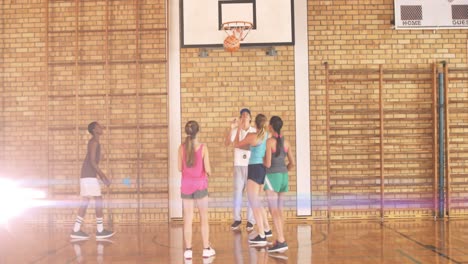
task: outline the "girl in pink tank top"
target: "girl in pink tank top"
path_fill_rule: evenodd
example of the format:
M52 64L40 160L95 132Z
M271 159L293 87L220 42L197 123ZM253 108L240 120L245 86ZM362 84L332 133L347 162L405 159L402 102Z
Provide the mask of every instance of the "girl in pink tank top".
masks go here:
M203 152L204 144L199 144L198 150L194 150L193 164L192 167L188 167L187 164L186 152L185 151L186 147L184 143L182 149L183 153L182 172L181 193L184 195L189 195L193 194L197 191L202 191L207 189L208 185L208 181L205 169L203 162Z
M197 141L197 134L199 130L199 124L195 121L189 121L185 126L185 131L187 135L184 143L179 146L178 155L178 170L182 172L181 187L181 197L183 201L184 237L186 248L184 254L184 258L188 259L192 259L192 226L195 203L198 208L200 216L201 232L202 232L203 250L202 257L209 258L215 256L215 250L210 246L209 237L208 208L208 176L210 176L211 171L207 146Z

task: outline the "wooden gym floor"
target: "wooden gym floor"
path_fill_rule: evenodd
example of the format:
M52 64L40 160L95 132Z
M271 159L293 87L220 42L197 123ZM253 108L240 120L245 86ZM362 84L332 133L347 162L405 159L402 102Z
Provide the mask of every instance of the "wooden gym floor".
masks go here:
M201 259L201 239L198 223L194 223L194 257L192 261L185 262L183 258L183 237L182 224L178 222L170 224L115 225L116 235L109 241L96 241L94 237L86 241L71 242L68 236L71 225L51 225L18 223L0 227L0 264L35 263L216 263L228 264L235 263L361 263L468 263L468 220L435 221L429 220L392 220L382 223L375 221L345 221L288 223L285 228L289 249L285 254L267 254L263 248L249 248L244 222L240 232L231 231L228 223L212 223L210 227L212 245L218 253L214 259ZM94 221L89 220L83 230L94 235Z

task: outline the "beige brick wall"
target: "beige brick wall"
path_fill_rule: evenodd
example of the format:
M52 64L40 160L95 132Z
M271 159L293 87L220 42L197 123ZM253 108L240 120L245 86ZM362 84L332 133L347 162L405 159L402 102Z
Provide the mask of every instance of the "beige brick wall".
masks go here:
M109 40L107 48L103 30L106 24L105 1L85 1L79 4L79 27L76 23L74 2L49 1L49 27L47 28L45 0L4 1L1 10L1 103L0 154L2 173L20 179L33 179L54 194L55 199L77 199L77 179L88 136L84 127L91 121L98 120L110 127L103 139L104 152L103 167L114 170L114 200L118 202L117 221L166 221L168 200L167 139L166 24L165 1L141 0L139 11L129 1L109 1ZM393 30L390 23L393 18L393 0L316 1L310 0L308 4L310 92L311 174L314 218L325 218L327 207L325 68L323 63L328 62L331 69L377 69L381 63L385 69L430 69L432 63L444 60L452 67L467 67L467 30ZM199 49L181 49L182 128L187 120L196 119L201 125L200 139L209 146L212 158L213 176L210 180L211 206L210 216L213 220L230 219L232 186L232 149L223 147L222 136L232 118L237 116L240 108L249 107L253 114L280 115L285 123L284 132L291 142L296 142L295 123L294 86L294 46L277 47L279 56L267 57L263 48L244 48L233 54L217 49L210 50L207 58L198 57ZM403 148L399 153L386 152L387 165L391 168L397 167L400 177L388 178L388 197L403 200L402 205L388 204L392 210L387 215L429 215L426 201L432 199L433 169L422 166L433 157ZM362 206L351 206L343 203L367 193L364 200L372 200L379 196L378 187L367 188L369 179L376 173L341 163L336 169L337 174L346 172L355 188L346 188L347 182L336 178L334 193L344 202L334 206L336 218L377 217L376 206L367 202ZM408 82L385 85L385 109L391 111L413 106L416 101L430 100L431 82ZM369 109L374 108L378 87L374 84L349 83L334 85L330 99ZM412 115L397 113L386 115L389 119L402 117L403 129L392 129L390 123L386 132L398 135L395 144L417 145L425 151L432 143L417 139L405 141L407 133L432 135L431 127L422 123L412 124L410 118L426 118L430 104ZM295 219L296 174L291 173L291 190L287 203L287 217ZM345 142L341 146L351 146L344 152L375 151L370 142L360 145L355 142ZM53 210L56 221L73 220L74 208ZM466 196L467 188L459 184L454 189L459 199L457 213L464 214L462 198ZM346 160L375 160L376 155L347 155ZM465 123L464 113L454 111L453 122ZM348 91L372 94L370 103ZM422 162L399 167L399 162L405 159L423 160ZM137 175L140 175L141 196L135 195ZM465 170L458 162L458 182L462 181ZM140 20L139 39L135 37L137 12ZM337 143L347 130L332 134ZM363 122L355 119L347 125L364 126ZM75 28L80 30L76 55ZM346 159L335 153L330 157L337 161ZM333 119L344 117L343 113L333 112ZM406 203L414 200L422 201L423 205ZM457 158L467 157L465 153L459 151ZM350 110L343 106L332 111ZM389 139L386 146L396 148ZM457 95L464 94L465 90L456 90ZM130 179L130 185L122 183L126 179ZM137 65L136 59L145 61ZM464 128L456 128L462 134Z
M78 182L81 164L86 150L86 143L89 137L85 126L95 119L107 127L102 140L103 150L101 166L113 180L112 194L117 221L126 222L158 220L167 221L168 178L167 173L167 129L166 28L165 1L139 1L139 6L127 1L109 1L108 8L105 1L80 1L77 8L74 1L37 1L5 1L2 6L2 124L2 174L34 183L48 191L51 199L66 202L73 202L78 200ZM76 204L70 203L49 211L55 221L71 221L76 213ZM45 211L38 219L46 221ZM109 32L106 42L106 27ZM139 218L135 212L142 213Z
M244 107L248 107L252 111L253 120L257 114L264 113L268 118L274 115L279 115L283 119L284 125L283 130L286 137L292 142L296 142L295 133L294 76L293 47L278 47L279 56L275 57L265 56L265 49L245 49L231 54L220 49L209 50L209 56L205 58L198 57L198 49L183 49L181 56L181 87L182 121L183 125L189 120L197 120L201 127L200 140L207 143L210 153L213 175L209 182L209 190L211 194L211 204L217 209L214 218L232 220L232 200L233 148L224 148L223 137L225 132L230 126L232 119L239 116L239 110ZM296 181L295 174L291 173L291 196L296 189Z
M11 175L32 176L38 180L44 179L46 172L46 161L42 158L46 148L46 139L47 131L41 128L45 128L45 94L43 89L44 81L43 77L44 69L44 36L43 19L40 15L42 8L40 1L30 1L21 3L8 1L9 8L2 7L2 77L3 121L2 119L4 167L2 168L4 175Z
M2 7L0 10L0 50L2 51L0 57L0 91L2 95L0 101L0 110L1 108L0 117L0 131L0 166L3 168L5 165L5 143L4 138L5 134L4 129L4 103L5 99L3 95L4 93L4 51L3 53L4 47L4 40L5 22L4 17L5 19L4 11L5 11Z
M385 69L407 69L408 74L413 69L430 69L430 64L444 60L456 67L467 67L467 30L393 30L391 23L393 16L393 0L369 1L357 1L309 1L309 39L311 83L311 116L312 190L316 208L313 213L321 218L325 216L326 195L326 129L325 80L324 62L328 62L331 69L378 69L378 64L383 64ZM425 163L432 159L424 155L421 162L411 165L420 167L420 170L410 169L406 170L404 165L391 164L391 154L386 154L386 164L389 168L386 172L388 185L395 185L385 190L388 198L400 199L405 201L395 207L422 207L418 212L393 209L389 214L398 215L427 215L427 205L404 204L419 199L428 201L427 196L430 192L434 171L429 168L424 170ZM384 88L384 109L391 111L392 107L405 109L405 104L411 108L416 106L413 102L426 101L430 103L431 84L426 81L422 83L414 82L386 84ZM398 144L416 145L420 148L431 148L430 143L420 137L411 141L409 133L405 142L404 135L409 132L418 135L421 129L430 136L430 126L420 124L412 130L404 129L387 131L399 135ZM400 168L400 177L407 175L408 181L402 187L403 179L393 180L390 175L396 173L390 169L396 166ZM376 92L375 85L361 84L350 81L349 85L355 85L356 90L365 87ZM423 120L427 117L428 106L424 106L426 113L416 113L410 117ZM366 217L370 207L365 206L362 213L349 213L349 218L354 215ZM416 150L408 150L406 154L404 148L400 147L400 160ZM371 190L360 187L349 199L359 197L359 193ZM408 114L400 122L406 125L412 124ZM417 181L424 182L425 188L412 183ZM392 142L387 139L387 147L392 147ZM359 170L354 177L361 177ZM338 93L346 93L341 89L337 89ZM388 127L395 126L389 120ZM387 120L394 117L386 115ZM357 121L356 126L363 125ZM345 212L340 214L347 216ZM416 176L416 180L412 180Z

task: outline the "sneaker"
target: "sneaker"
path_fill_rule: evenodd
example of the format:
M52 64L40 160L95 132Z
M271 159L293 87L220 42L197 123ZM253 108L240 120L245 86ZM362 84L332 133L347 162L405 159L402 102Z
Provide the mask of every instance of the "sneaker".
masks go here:
M71 231L73 232L70 234L70 238L77 239L89 239L89 235L84 232L80 230L76 232Z
M272 237L273 235L271 230L267 230L269 231L264 231L266 237L269 238L267 237Z
M105 230L105 229L101 232L96 232L96 239L102 239L111 237L116 233L113 231Z
M210 256L212 257L204 258L203 259L203 264L212 264L215 258L215 256Z
M208 258L214 256L216 254L215 250L211 247L207 248L209 249L203 249L203 258Z
M236 230L240 228L241 222L242 221L234 221L232 225L231 224L231 229L234 230Z
M286 242L287 241L285 241L281 243L277 241L276 242L273 246L268 248L268 252L270 253L277 252L283 252L287 250L288 250L288 246Z
M87 239L79 238L72 238L70 241L71 244L81 245L90 240Z
M284 260L284 263L287 263L288 258L289 257L283 254L277 253L269 253L268 256L274 258L275 258L283 262Z
M248 232L251 232L254 228L253 224L251 222L247 222L246 229Z
M258 234L255 238L251 239L249 239L249 243L254 244L262 245L266 245L267 243L266 237L263 237L263 238L259 235Z
M184 253L184 258L187 259L192 259L192 249L186 249Z

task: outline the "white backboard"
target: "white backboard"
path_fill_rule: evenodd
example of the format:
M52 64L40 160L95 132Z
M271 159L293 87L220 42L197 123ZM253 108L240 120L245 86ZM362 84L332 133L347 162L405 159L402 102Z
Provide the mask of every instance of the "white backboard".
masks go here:
M241 44L241 46L261 46L290 45L294 45L294 0L180 0L181 32L181 47L211 47L222 46L224 39L229 35L221 28L221 24L230 21L245 21L253 23L253 28Z

